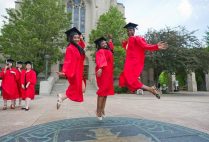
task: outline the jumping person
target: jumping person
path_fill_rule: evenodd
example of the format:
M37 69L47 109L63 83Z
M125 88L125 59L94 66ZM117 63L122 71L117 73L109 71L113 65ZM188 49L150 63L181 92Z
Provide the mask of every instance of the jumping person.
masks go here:
M135 29L138 25L133 23L129 23L123 27L127 29L128 38L127 42L123 42L123 46L126 50L126 56L125 61L124 68L121 74L120 75L119 82L119 86L124 87L128 87L129 90L133 92L139 90L137 89L141 89L146 90L150 92L154 95L159 99L160 99L160 93L156 88L155 86L150 87L143 84L138 78L141 74L143 70L145 57L145 51L147 50L151 51L162 50L167 49L168 46L167 43L162 42L158 42L158 43L154 45L148 44L146 43L145 39L139 36L135 36Z
M96 55L96 66L95 71L97 84L98 88L97 95L98 95L97 102L97 107L96 114L99 120L102 120L102 116L103 118L105 115L105 108L107 97L107 96L112 95L114 95L113 76L113 61L114 63L113 56L113 50L112 52L113 46L113 44L110 40L108 44L106 40L104 37L102 37L95 40L96 48L97 48Z
M63 101L68 98L73 101L78 102L83 102L83 93L85 90L85 85L83 75L84 67L85 53L84 48L85 44L82 39L81 36L82 36L80 31L74 27L74 28L71 29L65 32L67 36L67 41L69 42L68 47L67 47L63 65L62 72L58 72L56 73L60 76L65 76L70 84L66 91L65 95L60 94L56 95L58 96L57 103L57 109L59 109Z

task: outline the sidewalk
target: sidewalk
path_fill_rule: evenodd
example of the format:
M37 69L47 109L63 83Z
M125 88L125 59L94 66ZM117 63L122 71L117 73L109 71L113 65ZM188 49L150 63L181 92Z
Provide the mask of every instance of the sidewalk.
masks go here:
M145 92L146 95L122 94L117 94L107 99L106 116L123 117L127 117L143 119L153 120L175 124L198 130L209 134L209 93L203 92L197 92L192 94L188 93L183 93L185 95L180 95L181 93L178 93L174 95L163 95L160 101L153 96ZM64 101L59 111L56 110L56 93L65 91L63 89L68 85L65 81L59 81L52 92L49 96L36 96L36 98L31 105L31 109L27 112L18 108L14 110L9 109L5 111L0 110L0 137L11 132L28 127L53 121L73 118L88 117L95 117L96 103L97 96L95 95L96 90L93 86L89 85L87 87L87 91L84 97L85 99L83 103L76 103L68 100ZM2 108L3 102L1 97L0 104Z

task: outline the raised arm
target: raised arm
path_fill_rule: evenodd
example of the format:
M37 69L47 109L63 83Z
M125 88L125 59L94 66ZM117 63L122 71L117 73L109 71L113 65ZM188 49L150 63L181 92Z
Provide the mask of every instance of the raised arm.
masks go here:
M159 50L158 45L157 44L153 44L152 46L152 44L148 44L144 38L139 37L135 37L136 39L136 41L137 45L138 45L144 49L145 50L154 51Z

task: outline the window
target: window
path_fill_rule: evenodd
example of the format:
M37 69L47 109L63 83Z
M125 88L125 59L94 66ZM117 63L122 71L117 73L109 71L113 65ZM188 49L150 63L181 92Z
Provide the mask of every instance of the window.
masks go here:
M69 0L67 3L67 12L73 13L72 14L72 23L71 27L75 27L79 29L84 35L85 33L85 10L86 12L84 0Z

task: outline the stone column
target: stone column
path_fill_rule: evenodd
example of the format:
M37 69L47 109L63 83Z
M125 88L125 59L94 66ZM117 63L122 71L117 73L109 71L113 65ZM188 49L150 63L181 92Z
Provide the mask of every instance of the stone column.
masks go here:
M168 88L169 92L174 92L175 88L175 83L176 77L175 73L169 73L169 83Z
M60 66L60 62L58 60L57 63L52 65L51 66L51 76L53 76L57 79L56 80L59 78L56 72L59 71L60 71L59 66Z
M195 76L195 73L193 72L191 72L187 74L187 81L188 91L195 92L197 91L197 84Z
M89 67L88 76L88 80L92 83L96 85L95 70L95 62L91 55L91 51L87 51L86 54L87 58L88 56Z
M147 70L144 70L141 75L141 81L144 83L142 84L148 85L148 74Z
M155 85L154 82L155 84L154 79L154 69L153 68L149 68L148 71L148 85L151 86Z
M209 91L209 73L206 73L205 76L206 87L206 91Z

